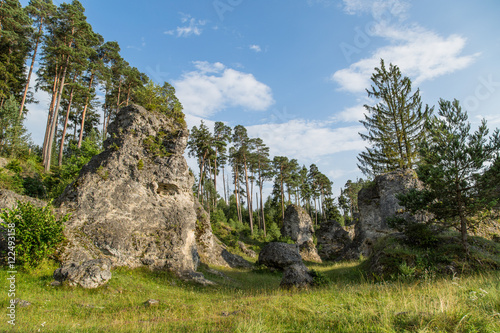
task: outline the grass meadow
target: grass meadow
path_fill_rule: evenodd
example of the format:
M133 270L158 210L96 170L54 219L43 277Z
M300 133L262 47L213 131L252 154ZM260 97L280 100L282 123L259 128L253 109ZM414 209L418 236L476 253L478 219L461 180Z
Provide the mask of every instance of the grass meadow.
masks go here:
M169 272L152 272L146 269L118 269L113 271L113 278L103 287L93 290L63 286L51 287L53 267L49 263L31 272L18 272L16 278L16 297L31 302L30 306L16 308L16 326L8 325L7 308L9 304L7 270L0 271L3 288L0 298L1 332L372 332L500 332L500 276L498 272L468 276L419 280L402 278L391 281L376 281L366 278L359 268L360 262L307 265L326 277L323 285L305 290L280 290L281 274L262 270L219 269L225 276L216 275L205 269L205 277L217 282L216 286L205 287L181 281ZM160 301L155 307L144 304L149 298Z

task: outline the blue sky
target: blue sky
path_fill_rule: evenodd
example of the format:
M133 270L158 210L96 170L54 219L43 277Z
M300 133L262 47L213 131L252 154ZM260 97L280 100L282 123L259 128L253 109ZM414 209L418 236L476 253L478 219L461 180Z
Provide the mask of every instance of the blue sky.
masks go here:
M417 1L393 0L190 0L100 1L82 0L90 25L108 41L117 40L122 49L121 54L129 63L159 83L167 81L174 85L190 126L198 125L202 118L208 123L223 121L232 126L240 124L246 126L251 136L260 136L271 149L271 154L288 156L307 166L314 162L333 181L336 193L350 179L362 176L356 165L356 157L365 145L357 133L364 130L359 121L363 116L363 104L372 104L364 90L370 86L369 79L374 67L379 65L380 57L399 66L404 74L412 79L415 89L420 87L423 103L435 106L440 98L460 100L475 125L485 116L491 129L500 126L500 19L500 2L496 0L467 1L463 0ZM47 99L39 94L41 104L29 106L28 125L36 144L43 140L42 128L46 118ZM191 160L190 164L196 171L196 163Z

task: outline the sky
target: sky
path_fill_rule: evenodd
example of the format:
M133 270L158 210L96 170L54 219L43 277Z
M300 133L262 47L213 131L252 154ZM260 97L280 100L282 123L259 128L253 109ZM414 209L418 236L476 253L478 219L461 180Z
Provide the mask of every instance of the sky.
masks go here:
M244 125L250 136L262 138L273 156L287 156L308 167L313 163L334 182L334 192L336 196L347 180L364 177L357 167L357 157L366 144L357 133L366 131L359 121L364 118L364 104L373 105L377 102L367 98L366 89L370 87L370 76L382 59L400 67L403 75L411 78L414 90L419 89L424 104L437 105L440 98L449 100L458 99L469 115L473 128L485 117L491 130L500 126L500 19L500 0L417 0L183 0L107 1L80 0L85 8L88 21L107 41L116 41L120 44L122 57L157 83L169 82L175 87L177 96L183 105L189 127L198 126L201 120L210 125L220 120L231 126ZM48 97L37 92L40 104L28 106L27 126L36 144L42 144L48 106ZM197 171L196 161L189 158L189 165ZM29 0L22 0L23 7Z

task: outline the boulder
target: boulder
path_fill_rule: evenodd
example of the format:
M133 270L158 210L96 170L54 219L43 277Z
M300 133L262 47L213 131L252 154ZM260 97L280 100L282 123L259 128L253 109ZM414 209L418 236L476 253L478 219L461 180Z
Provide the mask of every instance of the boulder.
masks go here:
M253 265L240 256L230 253L225 246L212 232L209 214L204 209L197 200L195 200L194 207L197 217L195 234L198 252L202 263L209 265L237 268L252 268Z
M199 261L195 237L196 215L192 190L194 179L183 155L188 139L188 131L185 125L163 113L149 111L137 105L131 105L121 109L108 129L109 137L104 144L104 151L94 157L82 169L77 179L69 185L55 203L62 213L72 213L70 218L65 224L65 234L68 241L61 254L63 265L82 265L93 260L108 259L111 267L124 266L132 268L146 265L154 269L167 269L179 274L196 271Z
M271 242L266 245L261 249L257 263L257 264L266 266L270 268L282 270L285 268L294 264L302 263L302 259L299 253L298 245L294 244L290 244L277 242Z
M280 286L284 288L296 287L300 288L309 286L313 282L313 278L309 273L309 271L303 262L300 254L298 245L285 243L271 242L264 246L259 254L257 264L264 265L268 267L268 268L282 270L283 274L282 280Z
M301 207L296 205L290 205L286 208L283 224L281 231L282 236L288 237L298 245L303 259L307 261L321 262L321 259L313 242L314 229L312 220L305 210Z
M330 261L334 261L341 256L345 248L346 248L352 244L354 234L349 232L336 221L332 220L321 223L320 227L316 232L319 256L324 260Z
M62 283L66 280L69 286L76 286L78 285L84 288L93 289L103 285L113 276L110 271L111 267L111 261L108 259L96 259L83 262L84 263L72 263L64 265L56 270L53 275L54 279L58 282Z
M305 265L301 263L302 264L294 264L289 266L284 269L282 279L280 283L280 287L285 288L290 288L294 287L298 288L302 288L310 286L313 282L313 277L309 273L309 271Z
M352 244L345 249L341 259L358 259L360 255L367 257L371 254L373 246L378 239L387 235L397 232L387 226L387 219L396 215L415 222L423 222L429 218L427 214L415 215L411 215L408 213L402 213L404 207L400 206L396 195L407 193L411 189L423 189L423 185L418 179L415 171L409 169L393 171L376 177L372 184L362 189L358 195L359 219L356 224L355 229L355 236Z

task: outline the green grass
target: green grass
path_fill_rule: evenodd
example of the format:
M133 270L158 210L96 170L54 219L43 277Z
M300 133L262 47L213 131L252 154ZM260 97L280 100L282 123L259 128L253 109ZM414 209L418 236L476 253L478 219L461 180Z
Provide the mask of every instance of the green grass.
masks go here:
M107 285L96 290L51 286L53 266L45 266L29 273L21 272L17 274L17 297L29 301L33 304L26 308L17 308L15 328L8 325L5 314L9 299L5 287L0 299L0 332L82 332L500 332L500 276L499 272L452 279L376 282L366 279L360 270L358 261L353 263L309 265L313 269L322 273L331 280L328 285L307 290L297 290L287 291L278 289L282 274L263 271L221 269L228 278L205 273L206 277L219 283L214 287L203 287L180 281L169 272L153 272L143 269L132 270L120 269L113 271L113 277ZM160 300L159 306L147 307L142 304L150 298ZM3 269L0 273L0 279L6 282L7 272Z

